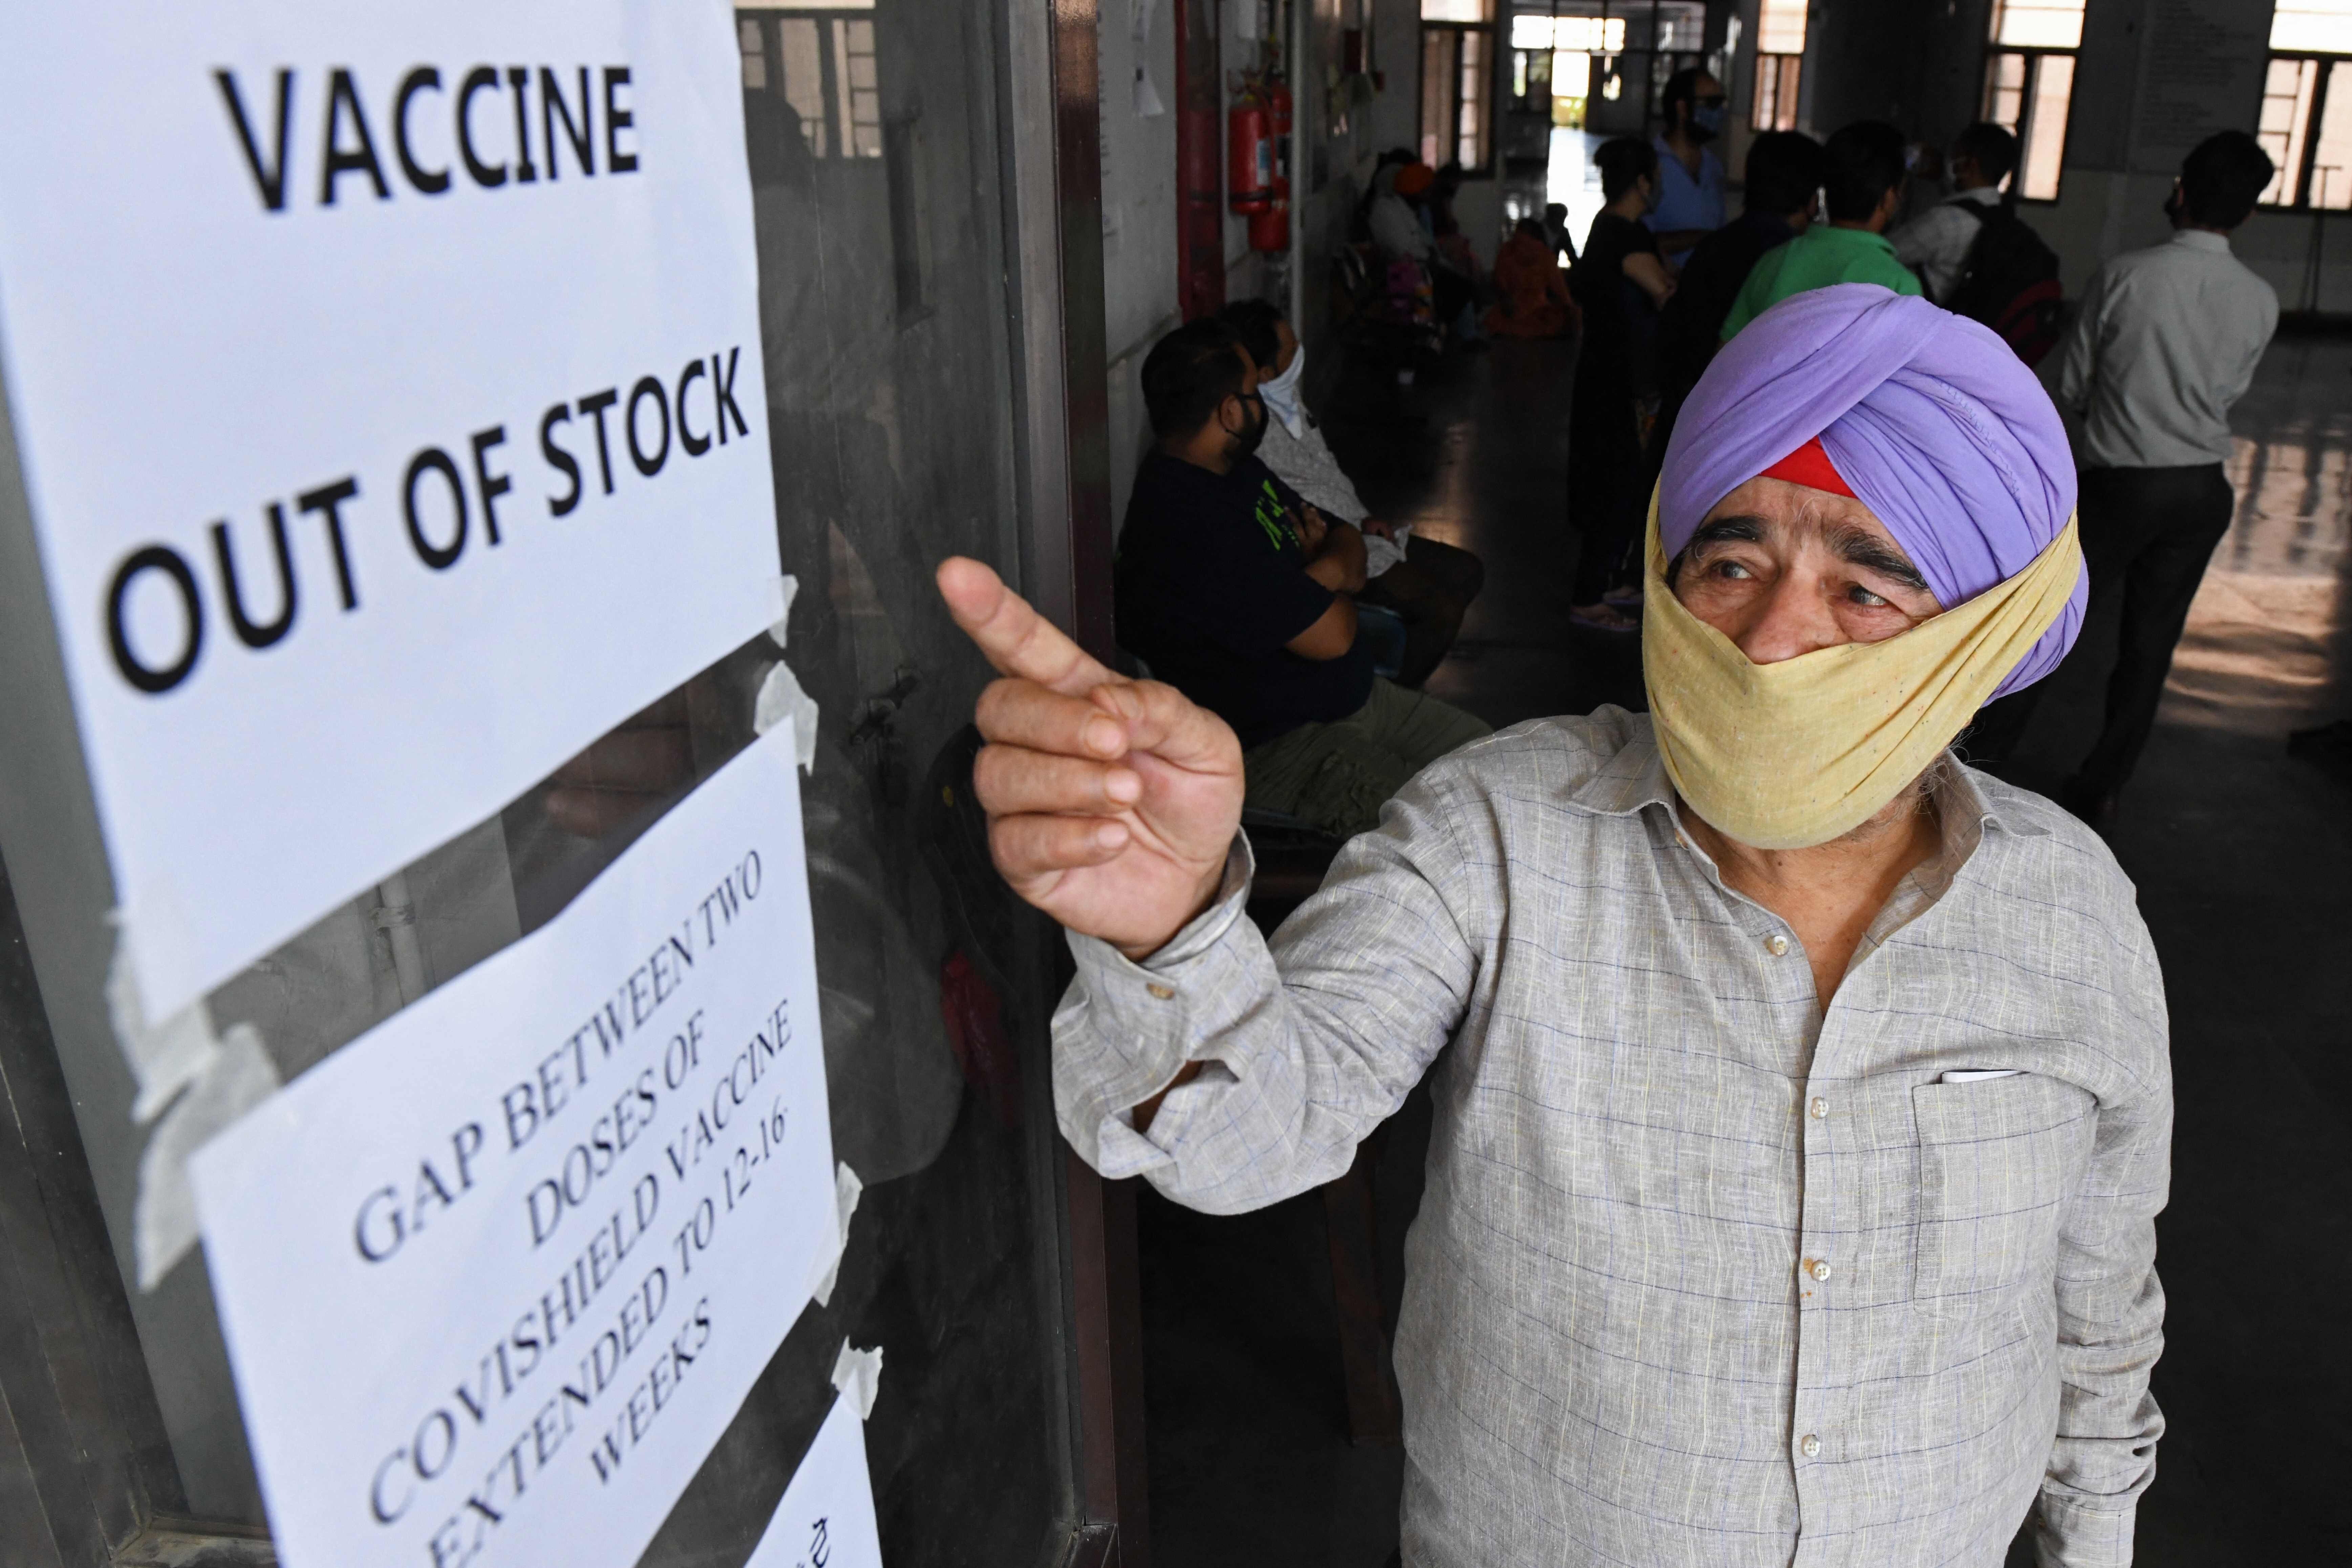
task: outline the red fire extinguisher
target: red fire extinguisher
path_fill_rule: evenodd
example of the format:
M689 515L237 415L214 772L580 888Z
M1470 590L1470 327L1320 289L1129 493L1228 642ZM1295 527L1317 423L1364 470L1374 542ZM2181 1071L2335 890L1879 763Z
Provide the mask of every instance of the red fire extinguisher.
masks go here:
M1252 90L1235 99L1229 111L1228 136L1229 165L1228 187L1229 204L1234 213L1252 216L1268 212L1274 201L1276 152L1272 113L1265 100Z
M1249 217L1247 241L1252 249L1267 252L1286 251L1289 246L1290 164L1293 99L1286 83L1277 78L1267 83L1266 98L1274 153L1270 200Z
M1265 209L1250 216L1246 226L1249 248L1263 252L1284 252L1289 248L1289 188L1287 180L1277 174L1275 179L1272 199Z

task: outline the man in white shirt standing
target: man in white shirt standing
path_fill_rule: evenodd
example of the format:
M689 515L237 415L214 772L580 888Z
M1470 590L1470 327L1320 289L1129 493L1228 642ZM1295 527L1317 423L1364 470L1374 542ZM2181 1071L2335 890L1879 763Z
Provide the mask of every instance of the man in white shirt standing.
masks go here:
M2090 617L2102 626L2120 616L2119 654L2107 688L2104 728L2086 759L2062 792L2062 804L2096 827L2107 821L2152 730L2176 646L2206 565L2233 517L2234 497L2222 468L2231 450L2228 411L2248 388L2277 322L2278 306L2273 288L2232 256L2228 235L2247 218L2273 174L2273 163L2252 136L2233 130L2211 136L2189 153L2166 208L2177 232L2168 243L2116 257L2095 274L2061 353L2055 401L2081 419L2080 531L2091 581Z
M1983 228L1981 213L2001 205L2000 185L2017 167L2018 147L2014 135L1998 124L1979 121L1966 128L1955 139L1948 157L1954 195L1888 235L1898 259L1919 274L1929 300L1945 305L1960 279L1970 252Z

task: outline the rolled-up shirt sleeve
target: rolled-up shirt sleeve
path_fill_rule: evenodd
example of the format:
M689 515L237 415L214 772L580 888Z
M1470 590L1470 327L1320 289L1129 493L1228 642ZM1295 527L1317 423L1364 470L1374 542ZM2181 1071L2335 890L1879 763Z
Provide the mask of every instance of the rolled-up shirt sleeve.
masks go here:
M1141 1174L1171 1199L1209 1213L1237 1213L1264 1206L1345 1173L1358 1143L1401 1104L1464 1017L1480 967L1480 946L1471 935L1474 877L1447 827L1443 763L1409 785L1385 807L1381 826L1344 847L1322 889L1280 930L1271 948L1244 912L1250 862L1245 841L1237 839L1217 901L1139 965L1097 939L1071 935L1077 972L1054 1018L1055 1088L1059 1125L1078 1153L1107 1178ZM1202 1065L1192 1080L1169 1093L1144 1133L1134 1130L1131 1109L1163 1089L1192 1061Z
M2155 1218L2168 1197L2172 1114L2166 1011L2156 958L2144 931L2137 931L2137 961L2119 995L2128 1026L2149 1047L2131 1054L2147 1067L2136 1092L2102 1101L2087 1176L2062 1219L2055 1281L2060 1398L2058 1428L2039 1503L2039 1559L2045 1568L2124 1568L2132 1562L2137 1503L2153 1479L2163 1418L2149 1391L2150 1373L2162 1348L2163 1291L2155 1268Z

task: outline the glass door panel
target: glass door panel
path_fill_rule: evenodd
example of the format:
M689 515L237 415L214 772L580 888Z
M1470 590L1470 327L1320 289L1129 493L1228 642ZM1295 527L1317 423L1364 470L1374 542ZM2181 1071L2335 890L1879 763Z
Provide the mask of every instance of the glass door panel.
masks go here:
M109 992L111 891L67 710L47 625L0 588L0 674L24 695L0 780L0 936L12 937L0 999L17 1153L53 1192L60 1257L73 1215L86 1213L87 1334L102 1348L111 1309L125 1353L105 1396L89 1395L87 1451L112 1441L132 1455L147 1514L184 1515L224 1541L266 1523L201 1252L185 1240L184 1154L259 1098L326 1059L379 1022L546 923L637 837L772 722L814 721L802 784L835 1152L865 1184L832 1298L804 1311L642 1561L653 1565L740 1563L835 1395L829 1375L844 1342L885 1352L878 1397L865 1430L886 1560L894 1566L1060 1562L1076 1511L1061 1170L1045 1051L1059 946L994 878L969 786L971 704L990 674L939 605L930 573L951 552L988 559L1018 584L1014 368L999 101L1005 16L999 6L938 0L824 0L737 9L781 563L798 584L782 637L758 637L614 730L504 810L378 883L210 994L196 1026L246 1068L235 1084L207 1077L134 1117L139 1084ZM0 577L28 558L23 515L0 510ZM3 1346L0 1379L28 1375ZM45 1114L74 1136L36 1137Z

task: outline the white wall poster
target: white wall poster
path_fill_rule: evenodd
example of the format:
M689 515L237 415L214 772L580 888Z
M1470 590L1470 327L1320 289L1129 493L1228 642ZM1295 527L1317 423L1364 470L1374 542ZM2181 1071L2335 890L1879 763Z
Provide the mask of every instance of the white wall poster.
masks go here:
M135 973L151 1018L163 1018L364 886L496 810L574 752L773 620L778 572L738 47L725 0L426 0L394 6L335 0L249 0L183 7L97 1L1 7L0 196L0 366Z
M278 1549L290 1568L625 1565L635 1561L794 1321L837 1248L835 1192L793 734L782 725L698 788L545 927L404 1009L300 1077L199 1152L193 1167L208 1267Z
M845 1391L837 1399L788 1486L784 1495L745 1568L881 1568L878 1534L864 1440L863 1423L855 1395Z

